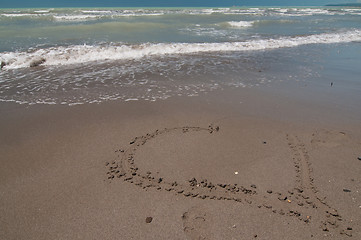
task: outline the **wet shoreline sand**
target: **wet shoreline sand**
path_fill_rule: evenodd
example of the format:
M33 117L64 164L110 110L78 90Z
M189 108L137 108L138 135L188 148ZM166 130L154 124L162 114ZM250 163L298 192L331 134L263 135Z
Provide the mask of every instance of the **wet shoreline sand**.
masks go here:
M310 105L314 99L302 99L263 88L243 89L216 91L197 97L174 97L164 101L148 102L111 102L73 106L45 105L30 106L1 103L0 129L2 134L0 140L1 167L0 174L0 219L1 225L0 238L8 239L242 239L357 239L361 237L360 213L361 199L360 190L361 161L357 159L361 154L359 146L361 141L360 115L346 109L326 104L324 100Z

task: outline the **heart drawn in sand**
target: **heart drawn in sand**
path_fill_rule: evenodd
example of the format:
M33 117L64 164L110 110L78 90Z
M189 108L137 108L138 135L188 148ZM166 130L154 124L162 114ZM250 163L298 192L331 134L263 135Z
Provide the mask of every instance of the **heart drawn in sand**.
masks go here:
M295 182L294 187L283 192L275 192L270 189L263 193L258 192L256 185L249 188L236 184L222 183L215 183L208 179L197 179L194 177L183 183L167 180L163 177L153 175L151 171L140 170L136 163L137 151L143 146L153 139L158 138L170 133L185 134L189 133L206 132L210 134L216 134L220 131L220 127L212 124L206 128L202 127L183 127L167 128L149 133L142 136L136 137L129 142L128 148L115 151L120 154L118 159L110 162L106 162L107 172L107 178L111 181L122 178L123 182L135 185L141 189L154 189L158 191L164 191L190 198L197 198L206 200L223 201L232 201L258 208L267 209L275 214L297 218L304 224L312 225L316 223L323 232L336 231L346 236L352 236L352 228L348 226L344 227L344 221L336 209L332 208L319 193L314 183L309 154L304 144L300 141L298 137L290 134L285 135L292 154L289 158L293 161L295 172Z

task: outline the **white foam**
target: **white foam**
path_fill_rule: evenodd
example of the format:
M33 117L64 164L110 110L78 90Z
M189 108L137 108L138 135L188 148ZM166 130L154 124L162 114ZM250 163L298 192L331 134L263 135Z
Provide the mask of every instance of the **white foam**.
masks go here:
M107 14L112 13L112 11L106 10L82 10L81 12L83 13L90 14L94 13L97 14Z
M158 16L168 14L172 15L175 14L198 15L207 15L217 13L217 14L250 15L265 15L288 16L300 16L323 15L343 15L347 14L354 15L360 15L360 9L340 9L336 11L331 9L317 8L250 8L246 9L228 8L207 8L203 9L135 9L113 10L93 9L95 10L80 10L68 11L62 14L58 13L51 13L51 9L43 9L33 10L33 13L17 11L7 12L2 13L1 16L10 17L37 17L49 14L59 21L82 21L91 20L97 17L108 17L112 18L123 17L152 16Z
M132 101L137 101L140 99L136 98L129 98L124 100L125 102Z
M205 14L210 14L214 13L214 10L212 9L202 9L201 12Z
M231 21L227 23L229 24L229 25L236 28L245 28L252 27L254 23L254 21L238 21L240 22L235 21Z
M112 15L112 17L130 17L145 16L160 16L165 14L163 13L124 13L122 14Z
M60 21L80 21L92 19L95 19L99 17L98 15L59 15L57 16L53 16L55 20Z
M2 16L9 17L21 17L34 16L38 16L37 14L23 13L7 13L9 14L3 13L5 14L1 14Z
M5 69L9 69L29 67L32 62L41 58L47 60L41 65L61 65L76 64L94 61L129 59L137 59L145 57L178 54L189 54L209 52L246 51L252 51L272 49L295 47L308 44L326 44L352 42L356 41L361 42L361 30L354 30L352 31L333 33L326 33L306 36L288 37L284 37L276 39L264 39L239 42L205 43L160 43L154 44L150 43L138 45L126 45L114 46L110 45L102 46L79 45L67 47L55 47L37 50L33 52L12 52L0 53L0 60L6 63Z
M81 102L74 102L74 103L64 103L65 104L69 105L69 106L76 106L76 105L81 105L85 103L81 103ZM63 104L63 103L62 103Z
M326 9L314 9L309 8L305 9L298 9L298 12L303 13L306 15L334 15L334 13L329 11Z
M37 10L33 12L37 13L48 13L51 11L47 10Z

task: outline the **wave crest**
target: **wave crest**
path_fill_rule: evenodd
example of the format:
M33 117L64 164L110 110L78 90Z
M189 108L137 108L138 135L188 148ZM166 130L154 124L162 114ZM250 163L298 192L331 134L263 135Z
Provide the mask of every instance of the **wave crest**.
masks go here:
M326 33L313 35L292 37L284 37L276 39L263 39L240 42L204 43L149 43L137 45L112 45L98 46L80 45L65 47L64 46L41 49L31 52L8 52L0 54L0 60L3 64L4 69L26 68L32 66L34 62L40 58L42 58L41 65L59 65L76 64L95 61L131 59L137 59L145 57L180 54L193 54L209 52L250 51L264 50L282 48L287 48L310 44L324 44L341 43L361 41L361 30L354 30L352 31L333 33Z

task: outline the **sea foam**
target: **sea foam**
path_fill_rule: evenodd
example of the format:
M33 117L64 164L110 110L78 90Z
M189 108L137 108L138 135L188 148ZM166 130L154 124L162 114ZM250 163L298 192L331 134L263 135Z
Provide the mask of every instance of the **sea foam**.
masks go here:
M55 20L60 21L81 21L86 20L95 19L102 16L94 15L60 15L58 16L53 16Z
M227 23L232 27L239 28L245 28L252 27L254 23L254 21L238 21L240 22L235 21L231 21Z
M138 59L146 57L183 54L191 54L211 52L248 51L266 50L271 49L296 47L301 45L314 44L327 44L353 42L357 42L361 41L361 30L355 30L344 32L318 34L305 36L287 37L253 40L238 42L204 43L147 43L136 45L97 45L93 46L87 45L63 46L40 49L30 52L10 52L0 53L0 61L5 63L4 69L26 68L31 66L34 61L42 59L42 65L60 65L77 64L94 61L130 59Z

